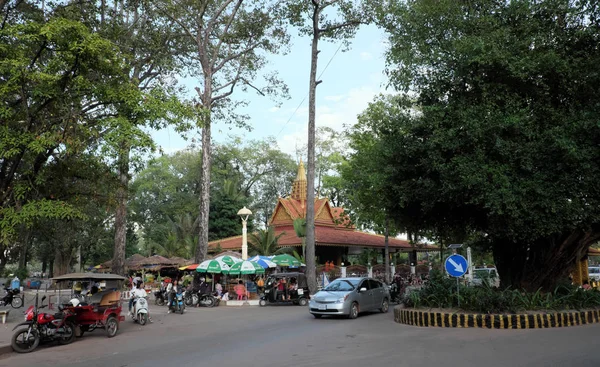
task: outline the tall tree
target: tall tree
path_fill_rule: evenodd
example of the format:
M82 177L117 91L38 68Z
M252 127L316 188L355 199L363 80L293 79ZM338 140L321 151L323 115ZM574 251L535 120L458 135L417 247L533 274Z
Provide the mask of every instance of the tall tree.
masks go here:
M307 164L307 203L306 226L306 250L307 280L311 293L317 292L317 287L315 253L315 162L316 100L316 86L322 82L317 80L317 71L319 50L318 46L320 39L332 41L338 40L347 44L355 34L360 24L368 22L371 18L362 3L349 0L324 0L298 1L291 0L287 5L287 15L292 25L299 27L301 34L310 36L312 40L311 45L311 63L309 79L308 145Z
M120 51L125 67L123 71L133 95L128 99L115 102L116 114L106 135L102 151L114 161L119 183L116 193L115 236L112 271L118 274L124 274L124 266L127 231L127 208L131 165L136 163L136 156L154 148L154 143L147 130L161 128L166 124L178 125L179 120L185 119L186 106L180 103L171 81L177 73L179 49L177 45L178 34L173 31L169 23L162 22L156 11L154 1L138 0L136 1L113 1L73 2L71 8L81 13L84 21L97 32L113 42Z
M391 186L385 199L398 204L394 211L406 221L442 234L447 230L476 235L491 246L503 286L552 290L561 278L566 278L572 267L594 242L600 239L600 194L599 189L600 129L597 123L600 115L600 51L596 45L600 33L600 9L588 1L487 1L471 2L410 0L404 3L391 3L382 12L382 23L390 34L388 66L393 83L401 90L413 90L419 111L406 109L380 130L381 143L394 151L385 167L389 168L386 180Z
M83 214L71 204L58 198L59 194L45 189L62 160L84 154L99 143L107 121L113 114L109 107L126 92L123 82L122 64L117 51L109 41L94 33L77 19L73 19L63 12L61 7L41 7L39 3L20 1L4 1L0 6L0 61L0 81L2 79L0 115L0 218L2 253L13 244L17 228L30 227L38 220L83 218Z
M190 63L190 74L197 79L199 84L196 88L199 120L198 124L202 129L202 164L200 180L201 184L199 210L200 219L198 248L195 261L200 262L205 258L208 249L209 229L211 153L211 131L212 123L218 121L233 121L242 125L246 117L235 114L233 109L244 102L234 102L231 97L236 89L243 91L251 89L262 95L276 96L287 91L274 73L263 74L264 82L262 86L254 82L266 62L265 57L270 53L277 52L288 44L289 38L282 18L278 12L278 3L262 0L162 0L157 2L165 16L174 22L189 46L188 51L184 56Z
M402 97L380 96L377 100L369 105L366 111L359 115L357 123L348 130L350 152L346 164L342 165L342 172L343 186L347 187L348 209L354 223L361 227L370 229L385 235L385 273L386 281L390 282L389 255L389 235L396 236L398 224L390 220L390 213L393 209L393 203L385 199L390 188L387 181L388 169L387 165L393 153L391 147L387 147L381 140L381 133L402 111L400 103Z

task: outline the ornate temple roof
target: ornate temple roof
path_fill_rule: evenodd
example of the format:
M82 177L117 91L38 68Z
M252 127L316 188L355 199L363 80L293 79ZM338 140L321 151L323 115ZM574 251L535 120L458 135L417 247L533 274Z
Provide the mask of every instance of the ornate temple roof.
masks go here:
M375 234L357 231L343 208L332 207L327 198L316 198L314 207L315 213L315 241L317 246L352 246L370 248L381 248L385 247L384 236ZM293 184L291 194L284 198L279 198L268 224L274 228L276 235L283 234L278 243L280 247L301 246L302 242L296 235L293 225L294 220L306 217L307 182L304 164L300 160L297 176ZM219 247L224 250L235 249L241 249L242 243L242 235L209 242L209 248ZM425 250L434 251L437 249L430 246L415 248L407 241L391 237L389 237L389 247L400 251Z

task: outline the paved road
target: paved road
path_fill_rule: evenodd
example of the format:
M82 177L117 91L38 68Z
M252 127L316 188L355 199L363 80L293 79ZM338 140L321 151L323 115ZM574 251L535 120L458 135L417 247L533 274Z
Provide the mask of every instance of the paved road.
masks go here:
M154 324L141 327L127 320L118 336L112 339L106 338L100 330L90 333L68 346L46 346L33 353L25 355L11 354L0 358L0 365L13 367L24 366L113 366L117 367L168 366L278 366L370 366L380 365L399 366L529 366L600 366L600 354L597 349L600 325L544 330L501 330L418 328L395 324L392 313L362 315L356 320L334 319L313 319L304 308L296 306L195 309L189 309L185 315L168 315L154 306Z

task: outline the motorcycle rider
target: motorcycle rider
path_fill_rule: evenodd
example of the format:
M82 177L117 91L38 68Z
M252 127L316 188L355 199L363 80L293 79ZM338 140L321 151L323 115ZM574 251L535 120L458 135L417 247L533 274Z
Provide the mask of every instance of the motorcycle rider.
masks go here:
M210 295L211 293L211 288L209 283L207 282L206 282L205 278L200 278L200 283L198 287L198 292L199 300L203 295L207 294ZM200 305L200 301L197 305L196 303L196 307L199 307Z
M147 293L143 287L143 283L139 282L137 285L137 289L136 287L131 293L130 303L129 314L131 317L133 301L137 298L145 298L147 297ZM152 323L152 319L149 313L149 307L148 309L148 321Z
M178 282L179 281L175 280L173 282L169 283L167 287L168 305L168 313L172 312L171 311L170 308L172 304L173 300L174 297L177 292L178 288Z

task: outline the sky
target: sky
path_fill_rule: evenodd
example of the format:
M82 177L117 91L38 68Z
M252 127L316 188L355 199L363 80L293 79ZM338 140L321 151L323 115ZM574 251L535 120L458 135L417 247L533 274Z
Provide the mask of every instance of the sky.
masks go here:
M326 126L341 131L345 125L353 125L356 121L356 116L364 110L377 94L385 92L387 80L384 74L385 33L374 26L364 26L359 29L348 51L343 52L339 42L335 43L321 41L317 76L323 73L320 79L322 83L317 86L316 113L316 126ZM285 55L271 55L266 71L276 70L289 88L290 98L279 107L270 99L251 92L235 94L239 97L249 101L249 105L239 111L250 116L249 124L253 129L249 132L224 123L213 124L213 142L225 142L232 136L239 136L245 139L262 139L270 136L275 137L280 149L296 158L296 149L306 144L308 120L308 95L310 63L310 37L293 36L290 52ZM153 132L154 139L166 154L185 148L190 144L171 128ZM193 80L185 80L184 85L192 92L194 85ZM201 133L193 132L188 135L199 141Z

